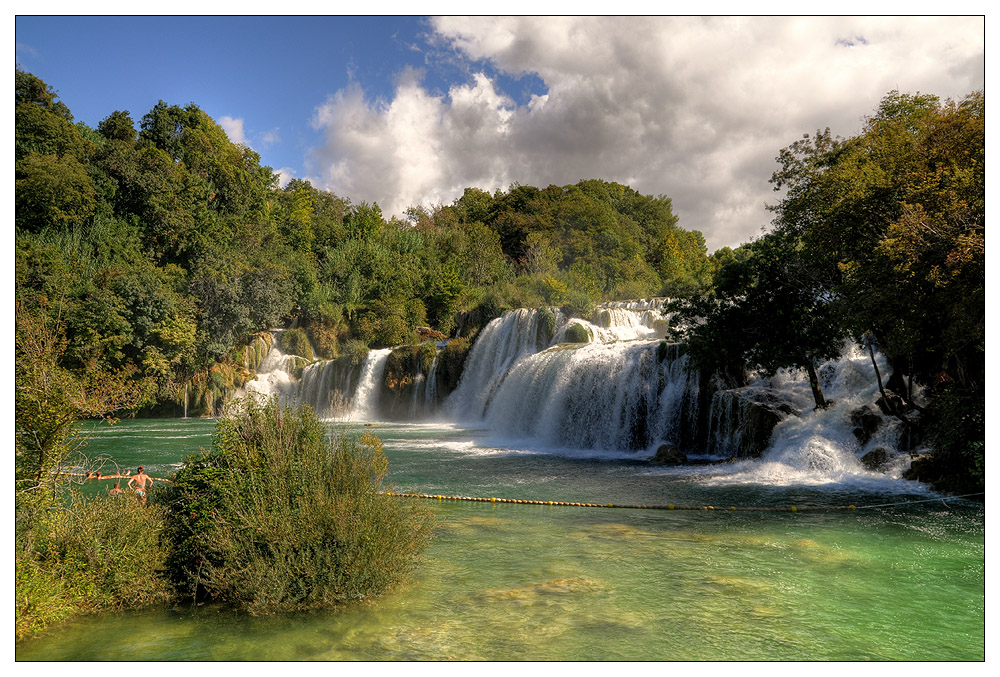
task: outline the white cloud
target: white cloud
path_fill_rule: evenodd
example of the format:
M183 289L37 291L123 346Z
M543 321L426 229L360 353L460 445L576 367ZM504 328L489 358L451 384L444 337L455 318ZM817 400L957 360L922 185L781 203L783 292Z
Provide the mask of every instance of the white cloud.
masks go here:
M276 169L272 171L279 176L279 187L284 188L295 177L295 173L293 169L286 167Z
M278 129L276 128L270 131L260 134L258 138L258 145L263 149L281 141L281 137L278 133Z
M241 118L234 118L224 114L217 119L218 124L223 128L231 142L239 144L247 144L246 137L244 131L244 120Z
M644 193L669 195L683 227L702 230L711 249L744 242L771 219L763 204L776 199L768 184L777 151L806 133L828 126L843 137L855 134L886 92L895 88L957 98L984 85L983 19L975 17L622 18L447 17L432 20L433 41L451 46L473 75L441 96L429 94L416 71L402 72L390 101L370 101L357 82L331 96L316 112L313 124L324 132L325 144L313 151L311 172L319 175L319 184L351 199L377 201L387 214L400 214L409 205L452 201L466 187L505 188L512 182L542 186L599 178L623 182ZM509 75L536 73L549 91L518 106L483 72L482 61Z

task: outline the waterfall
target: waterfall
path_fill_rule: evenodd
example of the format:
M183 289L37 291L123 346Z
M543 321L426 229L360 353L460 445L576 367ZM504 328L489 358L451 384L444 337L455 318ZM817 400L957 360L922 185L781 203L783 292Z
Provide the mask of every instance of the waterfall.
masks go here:
M279 347L281 334L285 330L275 329L271 331L273 338L270 348L258 367L256 377L237 392L237 396L244 397L254 392L266 398L277 396L282 405L294 402L297 388L290 373L296 364L297 356L285 354Z
M379 350L370 350L364 360L354 399L354 403L350 413L351 418L366 420L370 420L377 415L377 408L380 392L379 386L383 377L386 360L392 351L391 349L381 349Z
M296 400L300 404L306 404L312 407L318 416L325 418L335 417L343 413L351 394L355 370L347 360L321 360L307 366L303 370Z
M439 349L432 362L429 372L425 382L425 391L424 395L425 409L428 413L432 413L436 407L437 403L437 371L439 360L440 349Z
M448 403L451 414L459 419L476 419L485 415L487 407L495 392L506 377L509 370L520 361L552 344L555 330L565 331L566 317L558 310L546 312L528 309L518 309L506 312L499 318L492 320L480 333L471 351L458 386L449 398Z
M485 419L491 430L506 437L534 439L549 447L635 451L645 449L654 443L680 444L681 420L686 412L697 411L691 404L697 401L697 375L685 369L686 357L661 362L658 358L658 342L631 342L558 346L531 356L517 364L503 381L488 409Z
M681 346L664 341L669 319L663 312L665 298L600 305L588 319L572 317L555 308L509 310L481 330L468 355L456 388L439 404L438 371L456 363L444 360L440 351L433 356L418 345L370 351L359 365L345 357L306 364L303 358L281 352L279 329L253 380L243 390L278 396L283 404L310 404L321 417L402 420L437 418L443 413L455 422L482 429L501 446L556 449L569 454L581 449L624 453L647 459L664 443L700 459L738 459L727 470L729 481L787 481L836 482L845 477L898 476L908 464L908 455L899 451L900 422L879 410L879 389L869 355L854 345L846 345L841 357L816 366L830 407L816 411L806 375L800 370L784 369L772 376L755 378L746 387L727 389L717 379L703 384ZM586 343L566 343L567 331L575 324L584 328ZM883 356L877 355L884 379L892 371ZM391 370L385 369L392 353Z
M509 311L485 327L472 349L458 387L446 402L455 419L475 424L486 423L496 436L512 439L533 439L547 446L633 451L664 443L680 444L685 431L697 425L687 419L698 414L698 376L686 368L688 359L660 344L665 322L661 310L664 299L650 301L600 306L591 321L568 317L554 309ZM584 344L564 344L567 329L574 324L583 326L592 342Z

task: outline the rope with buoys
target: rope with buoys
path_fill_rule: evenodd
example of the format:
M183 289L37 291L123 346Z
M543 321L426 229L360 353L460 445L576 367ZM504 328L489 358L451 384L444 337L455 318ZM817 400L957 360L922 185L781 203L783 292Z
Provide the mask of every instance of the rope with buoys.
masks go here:
M125 475L121 474L103 475L98 476L94 475L89 476L85 473L71 472L52 472L53 475L64 475L81 477L85 479L94 480L128 479L135 476L133 475ZM173 481L168 478L153 477L147 475L151 480L171 483Z
M455 496L451 495L391 492L386 491L385 495L407 498L427 499L447 501L460 501L522 504L556 506L620 509L673 510L732 511L757 512L791 512L829 510L853 510L904 505L915 503L943 501L950 499L984 495L984 492L941 498L916 500L893 503L858 506L854 504L827 506L799 506L793 505L764 507L697 505L659 504L631 504L593 503L488 497Z

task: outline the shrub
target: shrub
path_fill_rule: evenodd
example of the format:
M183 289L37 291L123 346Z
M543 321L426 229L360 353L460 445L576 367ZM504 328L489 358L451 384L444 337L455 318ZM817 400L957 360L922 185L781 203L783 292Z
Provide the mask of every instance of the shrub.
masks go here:
M308 336L312 345L316 348L317 357L325 359L334 359L340 355L339 334L335 326L327 324L311 323L307 329Z
M287 354L300 356L311 362L314 358L314 354L307 334L305 330L301 328L288 329L281 333L280 340L280 349Z
M363 362L369 351L368 346L362 341L355 339L351 339L346 342L343 347L343 354L355 365L359 365Z
M160 576L168 551L164 538L164 509L152 503L144 506L130 496L85 498L73 491L67 505L59 509L19 514L15 551L15 632L18 640L77 613L107 609L134 608L169 599L170 585Z
M251 399L242 400L219 421L210 454L193 458L177 476L169 497L171 530L177 544L169 566L182 594L215 600L252 613L263 613L333 607L348 601L372 598L399 583L413 566L432 529L430 513L416 505L385 494L387 462L379 439L372 435L331 439L310 408L281 409L275 400L265 403Z

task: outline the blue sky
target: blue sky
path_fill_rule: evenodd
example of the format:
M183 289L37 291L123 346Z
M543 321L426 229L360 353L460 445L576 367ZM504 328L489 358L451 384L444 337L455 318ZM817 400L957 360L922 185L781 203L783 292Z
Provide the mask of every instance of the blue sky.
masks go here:
M16 17L16 63L53 86L78 120L93 126L115 110L128 110L136 122L161 99L170 104L196 103L224 127L233 139L253 147L285 179L297 176L352 200L377 201L387 214L401 214L408 205L450 203L467 185L493 190L515 183L544 186L597 178L623 182L644 193L671 196L682 227L702 230L711 249L745 242L770 221L764 204L776 200L768 183L778 150L805 134L828 126L839 135L852 136L891 88L955 98L985 86L983 17L437 17L38 17Z
M351 78L364 83L370 97L391 97L393 79L404 66L422 67L423 55L411 49L427 29L425 20L408 17L19 17L16 21L17 61L21 68L36 74L57 90L78 120L94 126L114 110L128 110L136 122L160 100L181 105L193 102L218 120L222 115L243 120L247 139L272 168L287 167L301 171L306 150L321 142L321 134L307 123L314 108L333 92L343 89ZM277 135L277 140L267 142L266 134Z

